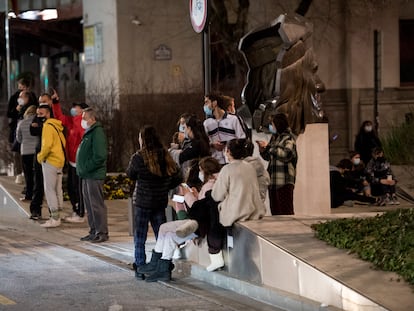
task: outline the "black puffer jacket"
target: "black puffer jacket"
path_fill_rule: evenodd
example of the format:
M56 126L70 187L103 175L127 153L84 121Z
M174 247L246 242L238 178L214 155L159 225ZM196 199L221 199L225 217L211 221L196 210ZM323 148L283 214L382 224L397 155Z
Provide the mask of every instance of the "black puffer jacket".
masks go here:
M131 179L136 180L133 201L134 207L146 209L163 209L167 207L168 201L168 191L178 186L182 181L181 173L178 167L176 173L172 176L168 176L165 174L162 176L155 175L150 172L145 164L142 155L138 152L131 157L126 173ZM161 170L165 172L165 163L160 163Z

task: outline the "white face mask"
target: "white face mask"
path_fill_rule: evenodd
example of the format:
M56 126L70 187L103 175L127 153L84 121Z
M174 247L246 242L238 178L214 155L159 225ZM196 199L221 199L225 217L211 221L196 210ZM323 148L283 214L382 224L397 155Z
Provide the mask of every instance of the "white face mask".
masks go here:
M366 132L371 132L372 130L372 126L368 125L366 126L364 127L366 128L364 128Z
M24 106L24 99L22 98L18 98L17 101L18 105L23 106Z
M356 166L360 164L360 158L357 158L353 160L353 164Z
M81 127L86 130L87 130L91 127L87 124L87 121L83 119L81 121Z
M201 171L199 171L198 176L199 180L204 183L204 173Z

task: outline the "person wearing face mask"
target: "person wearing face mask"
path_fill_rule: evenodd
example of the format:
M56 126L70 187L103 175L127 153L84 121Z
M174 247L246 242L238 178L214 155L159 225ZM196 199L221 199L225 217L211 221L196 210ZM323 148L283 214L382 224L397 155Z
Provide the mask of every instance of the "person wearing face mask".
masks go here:
M41 104L38 109L41 115L46 119L43 123L43 126L41 140L41 149L37 156L37 161L41 164L42 168L45 195L50 213L50 218L40 226L47 228L57 227L61 225L61 221L59 211L60 202L59 194L62 189L62 172L65 161L65 148L66 140L63 133L63 127L61 121L51 118L51 107L47 104Z
M190 170L195 166L200 158L210 155L210 150L208 137L205 132L202 122L194 115L192 115L187 117L184 128L185 136L188 141L182 149L169 150L169 151L174 159L178 159L178 163L181 169L185 182L192 186L198 186L199 182L193 178L192 174L190 174ZM183 219L182 213L185 213L185 209L184 205L177 202L175 208L178 219ZM179 191L178 194L182 194Z
M368 177L365 170L365 165L361 159L359 153L355 151L350 151L349 153L350 157L349 157L352 163L352 169L346 172L345 176L350 182L349 186L357 193L361 193L366 196L371 197L371 189L370 184L368 181Z
M372 157L372 149L378 147L382 147L380 140L375 130L371 121L367 120L362 123L358 133L355 140L354 147L355 151L360 153L361 159L365 165L369 162Z
M205 96L204 104L203 108L207 118L203 123L206 132L209 138L210 147L212 156L218 160L220 164L224 165L226 163L223 151L227 141L234 139L242 139L247 137L237 117L225 111L227 105L222 95L212 93Z
M242 160L246 155L247 139L235 139L228 142L225 151L226 156L230 162L222 168L213 187L211 196L214 201L219 202L218 207L218 219L222 227L227 228L231 227L235 222L239 221L256 220L261 218L265 215L266 211L265 205L260 196L260 192L259 183L256 170L251 164ZM207 268L208 271L213 271L224 266L223 256L221 251L223 244L216 243L215 248L209 247L209 252L211 263ZM223 243L224 236L219 227L216 227L216 241Z
M36 146L38 145L39 137L30 135L30 126L33 118L36 113L36 106L32 105L26 109L24 116L24 120L19 122L16 130L17 134L16 139L21 144L21 148L20 152L22 159L22 164L25 180L25 184L26 188L24 197L20 198L21 201L32 201L34 182L33 165L35 157L36 151Z
M68 193L72 207L72 215L64 218L64 221L75 223L83 223L85 211L81 194L79 177L76 172L76 156L77 150L80 144L85 130L81 125L83 111L89 106L87 104L74 102L70 111L70 116L63 114L56 91L55 90L56 99L53 103L52 107L55 118L61 121L66 130L66 137L67 141L66 148L66 158L68 165L68 177L67 187Z
M270 207L272 215L290 215L294 214L293 199L293 192L295 183L297 158L296 141L296 137L289 127L287 118L284 113L278 113L272 116L269 126L269 131L272 135L270 142L262 141L256 141L259 147L260 155L264 160L269 161L268 170L270 177L269 193Z
M374 197L369 197L360 195L353 191L350 187L350 183L353 183L347 177L347 172L351 171L353 164L351 160L347 159L343 159L335 166L330 166L330 188L331 208L336 208L342 205L353 207L353 201L363 202L371 204L378 202Z
M94 243L102 243L109 239L108 231L107 208L104 202L103 186L106 175L106 165L108 153L108 147L105 132L100 122L97 121L97 111L90 107L83 109L82 116L81 125L85 132L83 136L76 155L76 172L80 179L83 202L83 204L87 212L87 218L90 232L79 240L84 241L88 241Z
M30 210L31 214L30 219L35 220L40 220L41 218L42 204L44 196L44 190L43 179L42 166L36 159L34 162L34 184L32 200L30 204ZM36 148L36 156L40 152L41 146L41 139L42 135L43 125L46 120L45 109L37 109L35 118L34 117L30 126L30 135L39 137L39 142ZM39 104L46 104L50 107L52 106L53 100L51 95L47 93L43 93L39 98ZM63 202L63 194L61 190L58 195L59 199L59 206L61 199ZM50 117L53 117L53 111L50 111Z
M381 197L378 205L383 206L388 204L393 205L399 205L400 203L398 200L396 193L396 187L397 181L392 171L390 162L386 160L382 148L378 147L373 149L372 154L372 159L368 163L366 169L367 174L368 174L372 189L372 194Z
M36 99L36 95L30 90L31 85L31 81L27 78L20 78L18 81L18 90L10 97L8 105L7 116L9 119L9 127L10 129L9 142L13 143L15 139L15 132L19 118L22 119L24 111L21 113L19 112L20 108L19 106L24 106L24 99L20 97L22 91L27 92L28 94L28 100L27 102L28 106L33 105L38 106L38 103Z
M184 195L184 200L189 209L189 219L172 221L162 224L159 231L155 247L152 253L150 262L137 269L137 273L148 275L145 280L152 282L160 280L169 281L171 278L171 269L161 271L158 267L158 262L162 260L171 262L175 248L189 240L207 235L207 243L214 243L208 233L210 226L209 219L209 206L207 202L211 204L218 205L210 198L206 198L206 193L211 191L221 167L217 160L211 157L204 157L198 162L199 168L199 177L204 184L199 192L195 187L189 189L186 187L180 186Z

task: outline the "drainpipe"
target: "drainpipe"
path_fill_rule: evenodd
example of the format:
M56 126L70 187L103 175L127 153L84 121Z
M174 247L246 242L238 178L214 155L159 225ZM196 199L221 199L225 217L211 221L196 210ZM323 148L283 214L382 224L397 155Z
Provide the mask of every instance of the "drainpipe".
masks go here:
M11 70L10 65L10 50L9 29L9 21L8 12L9 14L8 0L4 0L5 6L5 32L6 52L6 70L7 90L7 100L10 98L11 94L11 87L10 74Z

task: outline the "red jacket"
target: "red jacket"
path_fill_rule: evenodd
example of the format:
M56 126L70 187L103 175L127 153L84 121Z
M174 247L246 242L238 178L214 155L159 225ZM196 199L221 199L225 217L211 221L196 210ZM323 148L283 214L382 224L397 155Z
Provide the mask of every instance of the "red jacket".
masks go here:
M68 161L72 163L76 163L76 156L77 150L80 144L85 130L81 126L82 115L74 116L76 117L68 116L64 115L61 109L60 103L54 103L52 106L54 117L62 122L66 129L66 156Z

